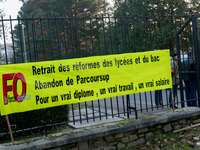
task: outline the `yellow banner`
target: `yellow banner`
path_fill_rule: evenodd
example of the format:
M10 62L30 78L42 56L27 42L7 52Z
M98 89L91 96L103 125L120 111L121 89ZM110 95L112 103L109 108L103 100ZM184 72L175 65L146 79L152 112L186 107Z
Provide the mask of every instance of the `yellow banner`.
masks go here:
M134 53L128 53L116 55L98 56L74 59L29 63L6 65L0 66L0 77L2 78L0 81L0 96L1 115L27 111L50 107L87 101L100 99L135 93L170 88L172 87L171 77L170 56L169 50L160 50L158 51L153 51Z

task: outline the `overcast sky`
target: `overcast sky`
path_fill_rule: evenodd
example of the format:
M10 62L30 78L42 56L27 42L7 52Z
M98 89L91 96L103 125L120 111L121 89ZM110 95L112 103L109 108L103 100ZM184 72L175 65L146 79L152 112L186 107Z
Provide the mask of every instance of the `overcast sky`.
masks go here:
M8 19L10 15L12 15L10 16L14 19L17 18L18 12L19 10L20 12L20 7L22 6L22 2L21 2L18 0L6 0L6 2L0 3L0 8L5 10L3 11L5 15L4 18L7 19Z

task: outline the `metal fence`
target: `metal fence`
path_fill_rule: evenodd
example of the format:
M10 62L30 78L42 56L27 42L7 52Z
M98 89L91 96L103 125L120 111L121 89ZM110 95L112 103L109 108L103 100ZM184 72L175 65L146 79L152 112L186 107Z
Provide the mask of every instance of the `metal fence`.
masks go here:
M149 51L155 49L170 49L171 53L176 52L176 33L182 25L191 15L167 15L161 16L157 15L139 16L118 16L114 15L90 16L90 15L79 17L70 14L68 18L61 17L49 18L34 18L33 16L29 18L5 19L1 17L0 33L1 41L1 64L6 64L32 62L66 59L93 56L124 53L129 52L140 52ZM9 118L14 136L29 134L36 132L45 132L46 136L48 130L64 124L68 125L81 124L83 125L92 122L114 118L121 119L132 117L136 117L142 113L146 113L150 111L156 111L161 109L165 109L169 107L169 89L162 90L162 106L155 106L155 91L121 96L81 103L50 108L14 114L9 115ZM192 24L187 24L187 31L182 34L181 40L181 56L186 51L193 48L192 35ZM1 127L0 136L1 140L9 136L5 117L1 115ZM180 99L180 89L174 102L179 106L182 101ZM188 39L183 38L187 35Z
M176 35L177 49L179 61L178 62L180 67L182 64L182 69L179 69L180 75L180 80L184 79L187 85L186 90L188 91L185 95L184 97L184 92L183 90L180 91L181 99L181 106L183 107L186 105L185 100L185 98L187 102L187 106L194 105L192 106L196 105L200 107L200 97L199 99L200 91L200 78L199 80L200 71L199 67L200 63L200 50L199 41L200 43L199 36L199 29L200 31L199 23L200 15L198 14L194 14L196 15L191 15L177 32ZM185 43L185 51L183 51L187 54L191 54L190 58L186 55L182 55L181 53L181 49L183 49L183 44ZM187 87L189 87L189 86L193 87L196 89L194 94L193 92L188 90ZM189 71L186 66L190 64L191 62L193 63L191 68ZM183 87L184 87L182 82L180 82L180 88L183 89ZM190 75L190 79L188 82L185 78L189 77ZM193 33L194 34L187 34L188 32ZM183 43L183 38L184 38L186 42L184 42ZM191 27L187 28L192 24L192 29ZM186 63L182 63L183 61L188 62ZM190 85L193 84L192 86Z

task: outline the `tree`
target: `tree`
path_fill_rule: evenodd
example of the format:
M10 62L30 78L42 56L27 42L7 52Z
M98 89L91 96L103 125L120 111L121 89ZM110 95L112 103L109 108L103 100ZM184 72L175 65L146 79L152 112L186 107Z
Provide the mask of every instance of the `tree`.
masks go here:
M1 35L2 30L2 26L0 24L0 38L2 37L2 33ZM0 16L4 15L3 14L3 10L1 8L0 10ZM0 50L2 46L0 43ZM4 0L0 0L0 4L2 1Z
M192 0L188 1L184 0L162 0L164 1L156 0L152 1L146 0L125 0L123 1L119 0L115 0L114 7L116 17L117 16L129 16L126 20L126 32L120 34L120 31L118 36L123 36L123 34L126 34L126 40L129 50L142 51L157 49L169 48L173 52L176 47L175 39L176 32L189 16L189 12L191 14L195 13L199 13L200 9L200 3L196 0ZM192 42L190 34L190 27L188 27L186 32L183 33L185 38L182 39L183 47L182 49L186 51L188 49L187 42L192 45L191 42ZM115 24L119 30L121 26L124 26L120 20ZM181 14L183 16L177 16Z
M0 64L4 64L6 62L5 59L4 54L3 56L2 52L0 52ZM0 25L0 39L2 39L2 25ZM5 15L3 13L3 9L0 9L0 16L1 16ZM3 46L0 42L0 50L3 49ZM0 0L0 3L4 1L2 0Z
M161 0L156 0L152 1L146 0L123 0L125 1L119 0L115 0L114 6L116 10L116 12L120 14L122 13L126 14L127 13L135 15L139 14L142 15L155 14L159 15L170 14L183 14L188 13L192 14L197 13L199 12L200 4L198 0Z
M19 19L24 18L22 19L28 18L33 20L21 20L21 22L25 27L25 37L28 49L29 61L34 61L43 60L68 58L77 57L82 57L90 55L93 55L94 51L93 46L96 39L94 38L96 33L95 31L96 25L96 20L90 18L96 14L96 17L100 16L106 9L108 5L104 0L81 0L77 1L71 0L29 0L24 2L19 13ZM18 45L20 48L20 42L22 42L22 37L20 40L20 34L22 29L19 25L15 27L15 33ZM18 55L18 58L23 57L19 48Z

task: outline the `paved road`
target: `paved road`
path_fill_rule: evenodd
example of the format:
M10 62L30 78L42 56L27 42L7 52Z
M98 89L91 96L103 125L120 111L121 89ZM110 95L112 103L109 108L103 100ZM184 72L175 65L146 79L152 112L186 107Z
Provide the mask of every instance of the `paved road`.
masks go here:
M71 110L70 113L70 119L71 121L76 120L75 126L73 122L69 124L75 127L79 127L86 126L92 124L98 124L98 123L103 121L107 122L115 120L119 120L122 119L127 118L127 114L125 113L127 109L127 105L126 96L118 96L120 97L116 97L104 99L93 101L86 102L87 106L87 109L84 107L86 103L82 103L83 105L82 109L76 109L72 112ZM136 107L138 111L138 115L140 115L144 113L155 113L157 112L169 110L168 106L167 108L169 94L169 90L162 90L162 95L164 107L159 107L158 109L155 105L155 91L154 91L143 93L130 94L130 105L133 107L137 106ZM180 92L178 89L177 94L176 102L180 102ZM131 113L131 117L135 117L135 113ZM179 108L182 107L178 103ZM95 107L89 107L93 105Z
M155 91L151 91L151 92L138 93L134 94L130 94L130 105L133 107L135 107L135 104L137 109L143 109L148 108L155 107ZM108 98L104 100L105 99L93 101L94 106L99 107L102 109L106 109L105 108L109 109L113 108L114 110L118 110L123 111L126 107L127 105L126 96L120 96L118 97ZM167 105L168 104L169 90L162 90L162 95L163 105ZM177 98L175 99L176 103L177 101L180 102L180 92L178 89L177 94ZM87 102L88 104L92 104L92 102ZM181 105L179 104L178 104L179 106Z

